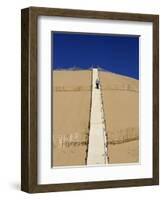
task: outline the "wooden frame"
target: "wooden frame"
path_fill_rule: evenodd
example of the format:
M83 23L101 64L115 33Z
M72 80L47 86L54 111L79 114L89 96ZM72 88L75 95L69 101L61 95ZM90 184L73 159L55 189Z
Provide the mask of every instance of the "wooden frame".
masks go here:
M21 124L21 189L26 192L32 193L41 192L68 191L69 190L97 189L119 187L140 186L155 185L159 184L159 16L157 15L123 13L105 12L91 11L75 10L61 9L47 8L29 7L31 8L22 9L21 14L21 47L22 51L21 56L22 65L21 70L21 116L22 114ZM46 16L58 16L82 18L100 19L123 20L147 22L153 22L153 178L127 180L109 181L74 183L38 185L37 180L37 19L39 15Z

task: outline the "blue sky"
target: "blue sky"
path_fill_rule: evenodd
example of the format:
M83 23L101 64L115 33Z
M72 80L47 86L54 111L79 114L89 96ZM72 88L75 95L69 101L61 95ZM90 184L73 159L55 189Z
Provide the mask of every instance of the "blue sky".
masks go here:
M139 36L112 35L94 34L89 34L58 32L52 32L52 65L53 69L66 69L71 68L75 66L83 69L87 69L93 66L98 66L108 71L131 77L139 80Z

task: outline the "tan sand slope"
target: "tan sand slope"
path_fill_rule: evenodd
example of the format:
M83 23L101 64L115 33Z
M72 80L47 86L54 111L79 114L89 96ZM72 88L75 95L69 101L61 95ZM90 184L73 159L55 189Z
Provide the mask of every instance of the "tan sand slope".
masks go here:
M124 163L139 162L139 128L138 130L139 124L139 81L137 80L111 73L100 71L100 79L102 87L102 91L105 117L108 139L108 149L109 163Z
M90 111L91 89L91 71L87 70L83 70L81 71L53 71L53 122L54 126L53 127L53 166L64 166L83 165L85 164L87 145L88 139Z

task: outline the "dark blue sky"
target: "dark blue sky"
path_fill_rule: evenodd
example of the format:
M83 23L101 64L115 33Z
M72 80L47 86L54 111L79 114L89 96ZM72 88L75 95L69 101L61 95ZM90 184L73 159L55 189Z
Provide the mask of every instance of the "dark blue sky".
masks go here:
M98 66L106 70L116 73L134 78L139 80L139 36L110 35L96 34L84 34L60 32L53 32L52 37L52 63L53 69L66 69L71 68L75 66L79 67L83 69L87 69L93 66Z

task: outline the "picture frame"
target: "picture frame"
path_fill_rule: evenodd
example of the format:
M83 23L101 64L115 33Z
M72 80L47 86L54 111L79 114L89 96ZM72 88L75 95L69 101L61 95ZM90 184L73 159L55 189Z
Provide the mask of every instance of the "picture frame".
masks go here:
M21 10L21 190L30 193L66 191L72 190L95 189L123 187L159 185L159 16L151 14L124 13L100 11L76 10L53 8L30 7ZM152 77L152 88L148 88L152 93L152 105L151 109L152 115L152 164L152 177L148 178L131 178L116 180L84 181L42 184L38 183L39 170L38 169L39 165L38 158L38 140L39 136L38 125L39 110L38 103L38 86L39 88L38 75L39 64L38 57L39 44L38 35L39 30L38 27L38 19L40 16L49 17L59 17L80 19L91 20L109 20L114 24L115 21L135 22L144 23L148 22L152 24ZM144 126L149 126L149 124L145 124ZM147 74L148 72L148 68L146 68Z

